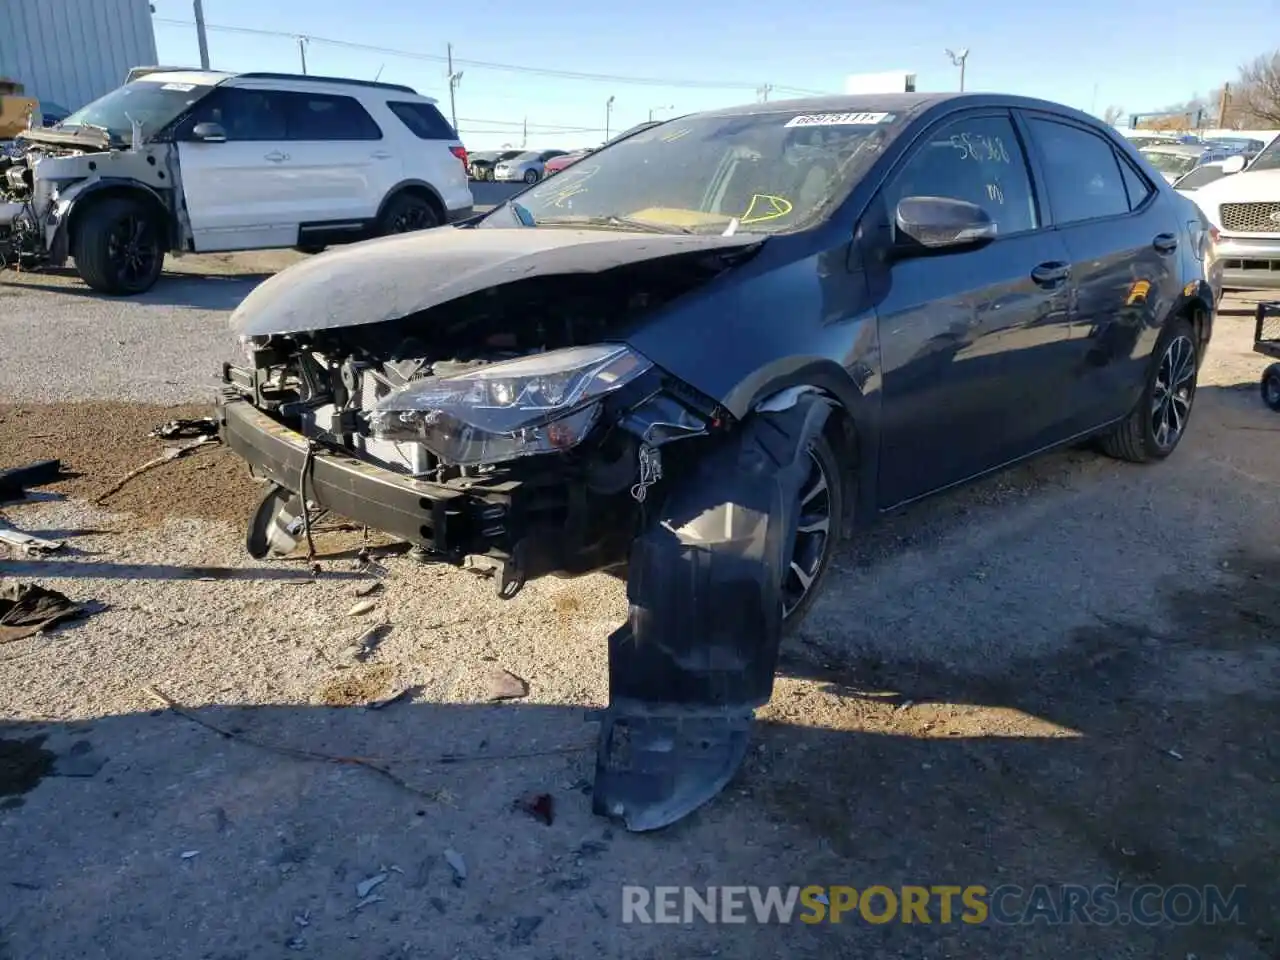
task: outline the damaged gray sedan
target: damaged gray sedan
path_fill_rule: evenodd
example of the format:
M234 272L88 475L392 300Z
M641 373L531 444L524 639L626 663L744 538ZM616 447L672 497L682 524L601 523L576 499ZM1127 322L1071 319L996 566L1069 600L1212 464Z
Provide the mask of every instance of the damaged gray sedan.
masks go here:
M886 95L761 104L675 119L619 140L476 220L318 255L261 284L231 318L249 362L225 367L219 415L224 440L270 485L249 527L248 548L257 558L294 551L321 510L391 533L444 562L482 555L499 564L498 596L511 597L529 578L609 570L627 578L631 616L608 640L610 704L602 711L594 808L641 831L674 822L720 792L743 760L754 710L770 699L781 636L807 612L826 576L837 539L881 512L1058 445L1097 435L1106 451L1135 460L1160 460L1174 450L1184 431L1213 311L1197 217L1124 143L1091 117L1038 101L980 95ZM1091 138L1110 168L1079 173L1081 189L1113 185L1122 208L1080 223L1090 268L1072 272L1072 182L1041 161L1041 122Z

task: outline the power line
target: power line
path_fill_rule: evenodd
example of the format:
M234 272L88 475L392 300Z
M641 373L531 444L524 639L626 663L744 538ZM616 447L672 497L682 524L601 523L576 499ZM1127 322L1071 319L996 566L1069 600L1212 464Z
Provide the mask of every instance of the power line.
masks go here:
M757 91L760 85L748 82L677 79L600 74L536 67L481 60L454 58L452 64L474 68L539 75L564 79L638 85L709 89L736 89ZM309 42L415 60L448 64L449 57L308 35ZM296 40L296 34L283 31L205 23L205 29L210 31L281 38ZM771 89L806 95L822 95L823 91L795 87L775 86ZM182 26L194 26L193 21L174 18L154 17L154 22Z
M539 123L529 122L526 127L537 132L563 132L567 133L580 132L599 132L599 128L588 128L583 126ZM489 119L460 117L459 121L463 123L496 126L507 126L521 128L525 126L524 121L509 121Z

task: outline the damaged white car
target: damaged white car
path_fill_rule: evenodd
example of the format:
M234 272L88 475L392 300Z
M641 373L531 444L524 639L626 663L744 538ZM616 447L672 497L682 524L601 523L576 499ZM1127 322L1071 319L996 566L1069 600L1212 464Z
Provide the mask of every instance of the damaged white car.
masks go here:
M293 247L313 253L329 245L438 226L470 215L473 201L467 181L465 149L432 100L404 86L329 78L259 73L238 74L160 69L148 72L67 117L55 127L23 130L14 155L0 157L0 266L61 266L71 257L80 276L94 290L113 295L139 294L151 288L160 276L165 255Z

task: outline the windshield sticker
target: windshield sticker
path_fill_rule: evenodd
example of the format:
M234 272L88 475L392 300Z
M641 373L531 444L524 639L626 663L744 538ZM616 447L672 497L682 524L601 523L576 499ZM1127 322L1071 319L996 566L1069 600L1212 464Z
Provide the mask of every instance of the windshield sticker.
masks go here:
M160 90L182 92L190 92L195 89L196 84L176 83L166 83L161 86Z
M784 124L786 128L811 126L875 125L890 122L894 119L894 115L882 112L876 113L833 113L795 116Z
M738 220L738 225L745 225L778 219L791 213L793 209L793 204L785 198L778 196L757 194L752 197L747 209Z

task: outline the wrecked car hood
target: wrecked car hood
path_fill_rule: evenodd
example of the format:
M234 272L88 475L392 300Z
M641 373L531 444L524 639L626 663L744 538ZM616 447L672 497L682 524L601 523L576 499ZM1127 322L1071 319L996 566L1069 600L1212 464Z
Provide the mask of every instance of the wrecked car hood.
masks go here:
M249 294L230 318L231 329L240 336L261 336L373 324L404 317L482 290L538 276L602 272L620 266L677 255L743 249L762 242L759 236L657 234L553 227L440 228L382 238L335 249L298 264L263 282Z

